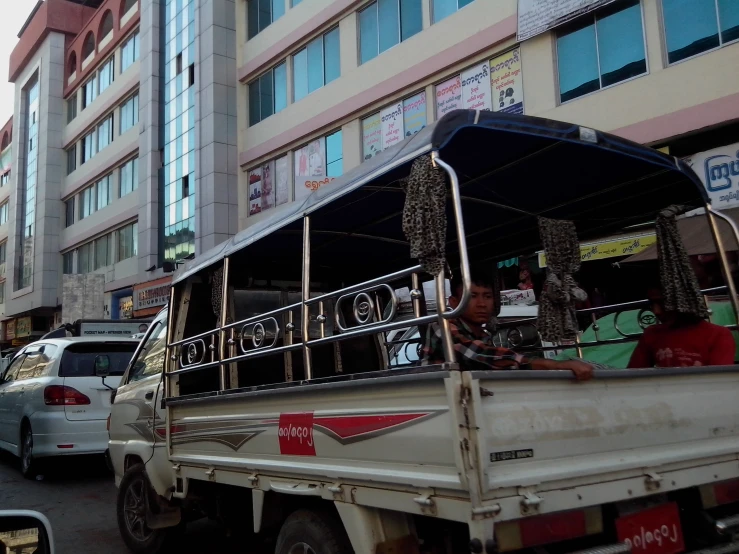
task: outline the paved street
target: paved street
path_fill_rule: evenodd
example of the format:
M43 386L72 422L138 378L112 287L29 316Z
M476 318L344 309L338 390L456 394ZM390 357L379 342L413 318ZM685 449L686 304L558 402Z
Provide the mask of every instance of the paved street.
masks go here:
M107 470L102 459L71 458L59 460L41 481L28 481L21 476L17 459L3 452L0 456L0 508L32 509L45 514L51 522L58 554L123 554L128 552L121 539L117 528L115 504L116 491L112 475ZM183 546L177 549L178 554L252 554L253 550L226 540L223 528L211 522L203 521L190 525Z

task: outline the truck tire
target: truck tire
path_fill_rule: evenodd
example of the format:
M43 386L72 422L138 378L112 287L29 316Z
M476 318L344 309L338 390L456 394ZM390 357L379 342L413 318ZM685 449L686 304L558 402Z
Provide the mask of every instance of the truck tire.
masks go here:
M354 554L343 529L333 517L327 514L306 510L298 510L290 515L283 524L276 541L275 554Z
M146 495L154 494L149 481L143 464L135 464L126 471L121 481L117 498L117 520L120 533L124 542L131 552L138 554L157 554L166 550L171 544L183 531L183 526L179 525L173 528L152 530L147 527L145 517L146 503Z

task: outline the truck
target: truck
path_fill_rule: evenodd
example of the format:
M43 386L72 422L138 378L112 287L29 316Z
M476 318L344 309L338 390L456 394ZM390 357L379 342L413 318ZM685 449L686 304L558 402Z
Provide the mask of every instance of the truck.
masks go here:
M470 369L456 357L450 329L472 294L471 269L541 249L538 216L575 222L580 241L652 221L668 202L689 209L704 207L720 253L735 317L738 299L715 222L726 217L712 209L702 183L684 162L651 149L583 126L526 116L457 110L299 201L282 206L212 251L200 255L176 274L168 306L155 318L114 395L109 426L111 459L116 473L118 523L123 540L133 553L159 553L191 520L205 516L222 520L247 547L267 541L277 554L483 553L528 552L607 554L726 554L739 551L734 532L739 524L739 367L596 369L592 380L578 383L569 371ZM443 264L461 274L461 299L454 309L447 302L444 280L449 271L429 272L430 260L411 256L410 247L424 249L432 236L443 237ZM433 365L416 355L397 363L397 342L426 336L430 325L441 330L445 362ZM409 289L413 317L399 317L398 289ZM434 299L425 298L423 280L435 279ZM442 181L443 195L427 186ZM448 237L440 229L440 218L448 223ZM399 328L409 335L395 341ZM412 217L426 209L429 217Z

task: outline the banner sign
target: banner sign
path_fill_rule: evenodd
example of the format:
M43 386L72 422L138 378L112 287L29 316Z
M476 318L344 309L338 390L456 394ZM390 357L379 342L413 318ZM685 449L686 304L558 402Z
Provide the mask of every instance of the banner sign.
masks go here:
M377 113L362 120L363 152L363 160L368 160L380 153L382 150L381 113Z
M653 234L639 236L622 238L595 243L584 244L580 246L581 261L583 262L609 258L614 257L629 256L643 251L656 243L656 235ZM540 267L546 267L546 259L545 252L538 252L538 262Z
M442 118L445 114L451 111L462 107L462 94L461 77L458 75L436 86L436 116L437 120Z
M322 186L334 180L326 176L326 172L325 161L326 157L325 148L325 138L322 137L313 141L304 147L295 151L295 200L303 199Z
M518 25L517 40L521 42L533 37L591 11L608 4L616 0L518 0Z
M518 114L524 114L523 93L523 83L520 48L516 48L495 58L490 61L490 72L493 97L493 111Z
M493 111L492 110L489 64L485 63L472 67L461 74L462 96L462 108L464 109Z
M424 91L403 101L403 111L404 137L411 137L423 129L426 125L426 93Z
M706 188L711 201L712 207L719 210L739 206L739 142L731 145L692 155L684 160L700 178Z
M382 149L384 150L393 145L398 143L403 140L404 136L403 131L403 103L401 102L386 108L380 112L381 120L382 142Z

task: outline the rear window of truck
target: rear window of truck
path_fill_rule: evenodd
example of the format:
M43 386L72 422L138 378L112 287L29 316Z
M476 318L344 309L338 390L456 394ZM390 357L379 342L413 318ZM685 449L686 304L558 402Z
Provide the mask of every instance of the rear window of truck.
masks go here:
M94 369L95 359L97 355L108 355L110 359L110 376L122 376L138 344L132 342L127 343L101 342L99 343L84 343L68 345L62 356L59 375L65 377L91 377L95 375Z

